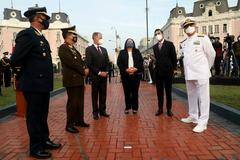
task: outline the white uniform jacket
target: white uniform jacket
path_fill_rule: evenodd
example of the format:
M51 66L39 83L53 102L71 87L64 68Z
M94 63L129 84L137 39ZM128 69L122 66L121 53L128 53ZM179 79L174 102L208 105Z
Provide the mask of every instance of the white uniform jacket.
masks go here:
M190 37L189 37L181 43L180 48L181 46L181 51L184 57L184 64L185 80L195 80L208 79L212 76L210 70L213 65L215 59L216 53L208 36L200 35L196 34Z

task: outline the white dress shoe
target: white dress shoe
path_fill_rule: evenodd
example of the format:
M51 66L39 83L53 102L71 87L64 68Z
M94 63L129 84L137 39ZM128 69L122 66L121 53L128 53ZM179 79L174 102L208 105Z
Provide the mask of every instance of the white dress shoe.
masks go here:
M185 118L182 118L181 121L185 123L193 123L197 124L199 122L193 118L189 117Z
M198 124L197 126L193 128L193 132L200 133L207 129L207 125L202 125Z

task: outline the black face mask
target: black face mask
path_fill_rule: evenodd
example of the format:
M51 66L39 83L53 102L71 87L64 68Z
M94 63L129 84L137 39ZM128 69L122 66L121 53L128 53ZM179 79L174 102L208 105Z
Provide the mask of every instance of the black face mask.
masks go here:
M49 27L49 21L44 19L43 18L41 23L44 27L44 29L48 29Z
M73 39L72 39L74 43L76 43L78 39L77 40L77 36L74 36Z

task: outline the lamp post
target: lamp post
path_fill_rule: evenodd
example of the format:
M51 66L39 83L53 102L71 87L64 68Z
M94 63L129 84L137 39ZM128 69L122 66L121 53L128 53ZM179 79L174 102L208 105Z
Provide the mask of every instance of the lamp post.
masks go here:
M148 29L149 31L148 26L148 10L149 12L148 4L148 0L146 0L146 26L147 40L147 51L149 47L149 32Z
M111 27L111 29L114 29L115 33L115 39L116 47L116 51L117 53L120 48L120 43L117 41L121 38L120 37L117 32L117 29L115 27ZM112 42L114 41L110 40L108 41L112 41Z

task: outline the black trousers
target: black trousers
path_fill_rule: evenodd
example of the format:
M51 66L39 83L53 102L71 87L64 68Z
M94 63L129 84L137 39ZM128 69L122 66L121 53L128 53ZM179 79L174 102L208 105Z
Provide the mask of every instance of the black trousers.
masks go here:
M27 107L26 118L27 128L30 139L30 152L33 152L40 149L44 149L44 143L49 140L49 130L47 121L48 115L49 105L50 93L48 92L41 93L39 92L23 92L27 103Z
M214 62L215 74L216 75L220 75L221 72L220 68L222 57L216 57Z
M97 77L93 77L92 82L92 100L93 114L96 115L100 113L105 113L106 111L106 104L107 88L107 78Z
M74 123L79 123L84 122L84 86L80 86L76 87L66 87L68 98L66 107L67 115L67 127L73 127L74 125Z
M11 70L9 69L5 71L4 72L4 77L5 87L10 87L11 85Z
M124 91L125 99L126 108L124 109L127 110L132 109L137 111L139 107L138 96L139 88L140 84L141 76L137 75L132 75L134 76L121 76L122 83Z
M170 111L172 107L172 84L173 76L171 75L167 76L157 76L156 79L156 87L157 91L158 103L159 110L163 111L164 95L164 90L165 88L166 98L166 102L167 110Z

